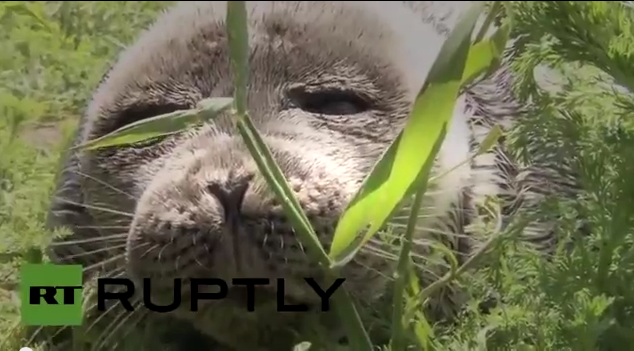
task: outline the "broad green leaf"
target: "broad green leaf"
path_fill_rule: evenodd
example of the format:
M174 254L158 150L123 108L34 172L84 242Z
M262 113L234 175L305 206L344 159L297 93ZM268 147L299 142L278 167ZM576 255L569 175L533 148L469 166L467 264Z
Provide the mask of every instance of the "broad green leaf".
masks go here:
M351 202L338 223L333 240L330 255L336 262L342 259L341 254L350 250L349 246L363 229L367 228L359 245L363 244L382 227L418 178L424 165L435 158L434 147L442 141L462 83L463 69L469 52L471 35L477 19L483 8L484 2L476 2L461 20L444 43L424 85L414 104L413 110L404 129L366 179L360 190Z
M177 133L185 129L215 117L230 107L233 99L229 98L209 98L201 101L195 109L187 110L180 110L146 119L127 125L101 137L92 140L77 147L89 150L118 145L129 144L161 136Z

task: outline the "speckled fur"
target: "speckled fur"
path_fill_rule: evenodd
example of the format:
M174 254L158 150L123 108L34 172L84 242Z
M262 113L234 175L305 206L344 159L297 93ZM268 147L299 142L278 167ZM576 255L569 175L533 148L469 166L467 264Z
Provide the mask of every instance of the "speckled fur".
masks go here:
M249 108L251 117L271 149L327 249L337 218L368 172L404 124L408 111L449 29L468 2L278 2L247 2L252 69L249 86ZM127 233L126 242L97 241L56 246L50 251L54 261L87 265L87 275L98 271L122 274L133 278L152 277L157 292L174 277L282 277L295 282L286 288L290 299L316 302L299 279L316 275L282 210L258 170L227 115L212 124L163 139L130 146L67 154L51 211L51 225L68 225L75 233L67 241ZM173 7L121 55L96 90L80 124L75 145L100 136L130 122L173 110L193 107L202 98L232 95L224 22L225 2L184 2ZM481 155L435 182L426 200L415 247L420 256L427 252L426 240L434 233L462 257L470 255L480 239L465 236L467 225L473 220L475 203L489 196L502 197L504 219L513 215L525 199L540 199L527 182L534 173L513 162L500 143L488 154ZM453 121L434 168L437 175L468 159L494 124L510 129L523 110L510 95L510 75L505 64L494 76L465 91L457 102ZM230 345L244 347L252 336L251 347L273 347L260 339L264 324L283 323L268 315L254 322L237 309L237 299L203 303L204 313L177 312L173 315L189 322L205 334ZM372 303L387 281L384 276L396 262L366 249L343 270L349 292L364 303ZM343 115L324 115L300 109L294 94L327 88L352 90L370 102L366 111ZM229 192L247 182L248 186L238 222L229 230L217 190ZM526 233L529 240L551 240L550 232L535 226ZM431 267L421 274L425 281L442 272L442 267ZM441 308L454 304L452 294L438 297ZM248 331L241 335L230 319Z

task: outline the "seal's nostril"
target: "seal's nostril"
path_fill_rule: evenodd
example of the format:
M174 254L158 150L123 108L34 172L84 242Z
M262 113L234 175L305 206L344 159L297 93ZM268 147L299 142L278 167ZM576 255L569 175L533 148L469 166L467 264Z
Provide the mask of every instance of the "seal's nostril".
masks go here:
M254 176L250 175L245 177L234 178L224 184L213 182L206 187L209 193L216 197L223 207L225 211L225 215L228 220L230 218L235 219L239 216L243 202L251 180Z

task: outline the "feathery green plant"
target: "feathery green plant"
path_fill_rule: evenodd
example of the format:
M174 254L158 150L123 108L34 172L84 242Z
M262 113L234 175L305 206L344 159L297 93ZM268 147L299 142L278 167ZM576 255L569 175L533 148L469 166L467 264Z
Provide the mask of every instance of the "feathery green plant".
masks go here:
M559 172L553 187L573 179L579 180L580 189L576 194L549 193L544 203L528 212L533 221L553 221L555 236L562 243L547 260L515 240L505 241L490 259L491 266L464 277L463 284L469 284L472 301L460 317L457 325L439 329L433 344L435 348L446 350L482 349L495 350L522 349L555 350L619 350L633 344L634 307L634 262L633 173L634 127L632 120L634 91L631 83L634 70L634 9L621 2L585 1L543 1L535 2L513 1L517 59L511 63L517 79L513 87L524 101L533 103L531 111L508 136L515 155L529 167L539 169L546 166ZM492 294L504 297L485 314L480 311L479 304ZM536 69L543 70L544 65L548 69L546 78L556 83L546 82L534 74Z

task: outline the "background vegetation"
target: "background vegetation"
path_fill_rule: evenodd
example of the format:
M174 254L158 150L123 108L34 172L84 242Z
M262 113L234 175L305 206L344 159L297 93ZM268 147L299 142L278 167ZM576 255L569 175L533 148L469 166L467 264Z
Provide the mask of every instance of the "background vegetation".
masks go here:
M521 37L515 68L520 78L515 87L520 95L535 102L537 113L508 138L526 163L539 163L540 159L528 159L522 151L530 139L539 155L554 155L582 180L583 191L577 198L550 198L536 215L557 220L557 235L574 240L547 261L510 239L503 242L487 258L487 265L460 279L471 295L471 301L457 325L439 325L429 330L430 346L439 349L466 350L591 350L634 349L634 306L634 255L632 230L634 217L634 131L630 120L634 105L634 42L633 11L628 2L513 2L517 13L515 33ZM22 257L14 255L44 244L51 236L42 228L60 150L86 104L88 95L116 54L170 2L33 2L9 1L0 4L0 204L0 333L9 337L18 318L16 270ZM545 89L535 79L534 68L544 64L563 72L555 89ZM481 312L492 296L497 298L497 304ZM578 238L579 226L591 235Z

